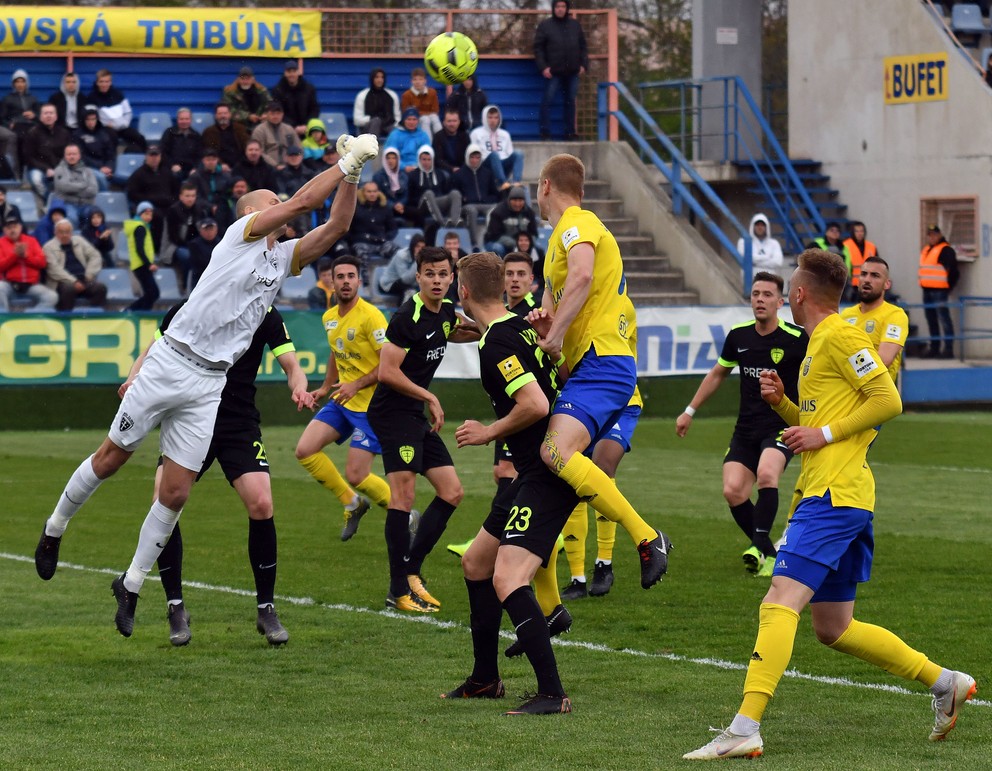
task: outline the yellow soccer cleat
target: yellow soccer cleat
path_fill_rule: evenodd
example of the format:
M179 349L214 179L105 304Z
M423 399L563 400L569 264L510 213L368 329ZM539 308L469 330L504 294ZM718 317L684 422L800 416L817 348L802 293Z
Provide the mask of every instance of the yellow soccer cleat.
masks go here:
M441 603L428 592L424 581L421 576L414 574L409 574L407 578L411 593L425 603L432 606L437 609L441 608Z
M433 613L439 609L424 602L420 598L410 594L405 594L397 597L390 593L386 597L385 605L387 609L407 612L424 613Z

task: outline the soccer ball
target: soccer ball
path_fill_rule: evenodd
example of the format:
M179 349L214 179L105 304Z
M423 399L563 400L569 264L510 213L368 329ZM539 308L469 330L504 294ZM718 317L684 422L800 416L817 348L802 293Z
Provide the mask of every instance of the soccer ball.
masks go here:
M478 61L478 53L475 43L465 34L458 32L447 32L439 35L430 42L425 51L424 60L427 73L438 82L446 85L459 84L474 74Z

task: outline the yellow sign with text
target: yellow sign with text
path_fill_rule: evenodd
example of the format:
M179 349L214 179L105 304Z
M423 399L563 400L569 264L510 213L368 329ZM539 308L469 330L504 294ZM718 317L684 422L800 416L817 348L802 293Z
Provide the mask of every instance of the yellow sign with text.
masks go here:
M946 52L926 54L884 57L884 84L886 104L897 104L948 100L948 76L947 69L948 57Z
M319 11L292 10L164 8L90 8L74 6L8 6L0 10L0 50L6 52L56 52L60 51L190 55L280 57L315 57L321 54L320 32L321 16Z

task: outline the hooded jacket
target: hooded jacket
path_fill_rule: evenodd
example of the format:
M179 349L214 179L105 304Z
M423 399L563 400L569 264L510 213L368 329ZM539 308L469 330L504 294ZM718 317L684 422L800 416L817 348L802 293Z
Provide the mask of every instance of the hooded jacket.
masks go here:
M539 23L535 33L533 49L536 66L539 72L549 67L553 76L569 76L578 74L581 67L589 70L589 63L587 45L581 26L577 20L570 16L572 3L566 1L567 11L564 19L559 19L553 15ZM552 0L552 12L556 1Z
M78 88L75 94L68 94L65 89L63 75L63 82L58 90L49 97L48 102L56 108L58 122L72 129L78 128L82 123L85 100L84 96Z
M320 161L323 155L324 149L330 144L330 140L326 135L326 127L323 121L318 118L315 118L308 121L306 125L306 134L302 142L302 147L304 160L313 160ZM324 140L322 143L313 135L316 130L324 132Z
M502 202L491 211L484 236L484 241L488 243L498 241L502 238L508 239L507 244L515 248L516 234L520 232L526 232L531 235L532 241L536 241L538 225L538 218L532 209L525 204L520 212L513 211L508 200Z
M426 152L434 159L433 147L425 143L416 150L417 164L417 169L410 174L409 198L410 204L419 205L423 194L429 190L439 197L451 191L451 177L446 171L437 168L436 163L430 171L425 170L419 160L419 155Z
M461 126L468 132L479 126L484 124L482 113L483 108L488 102L488 97L485 91L480 88L477 75L472 76L473 86L471 90L467 88L463 82L447 101L446 109L453 108L457 109L461 120Z
M102 126L97 112L97 123L91 131L85 127L85 110L80 120L80 126L72 133L72 138L80 147L84 163L94 169L100 169L106 167L113 169L115 165L117 156L116 148L117 144L107 129Z
M0 121L4 126L12 129L17 125L28 127L36 123L40 112L40 104L37 98L30 93L30 79L25 69L16 69L11 76L11 90L0 103ZM13 87L13 82L18 78L24 78L26 82L26 87L23 93L16 92ZM34 113L36 119L32 120L23 117L23 112L30 111Z
M770 235L771 230L768 218L762 213L757 213L750 220L749 230L752 240L752 263L754 271L769 270L774 272L784 264L783 252L778 241ZM762 240L756 239L754 231L756 222L764 222L766 230L766 237ZM744 251L744 239L740 238L737 244L738 253L743 257Z
M399 161L399 151L395 148L387 148L383 154L383 159L388 153L396 156L398 160L397 172L391 175L384 162L382 167L373 175L373 179L384 194L391 205L401 204L405 207L408 203L409 177Z
M385 148L394 147L400 151L400 162L402 167L418 166L419 148L426 144L430 149L432 156L434 155L430 136L418 126L413 131L407 130L403 125L399 125L388 134L385 144Z
M359 131L367 129L371 118L376 117L380 118L382 122L382 130L387 131L400 124L401 118L400 99L395 92L385 86L385 71L377 68L371 71L369 78L369 87L362 90L356 95L353 111L353 122ZM373 83L375 75L380 72L384 75L383 88L374 88Z
M499 188L489 165L482 162L475 170L469 165L469 158L472 152L482 152L477 145L469 144L464 155L464 163L453 176L453 185L461 192L464 204L497 204L500 200Z
M509 132L502 128L502 114L498 106L494 104L489 104L482 111L482 123L470 132L470 143L480 146L485 160L491 152L496 152L500 158L504 160L513 154L512 138ZM494 109L499 113L500 119L495 131L490 130L486 116Z

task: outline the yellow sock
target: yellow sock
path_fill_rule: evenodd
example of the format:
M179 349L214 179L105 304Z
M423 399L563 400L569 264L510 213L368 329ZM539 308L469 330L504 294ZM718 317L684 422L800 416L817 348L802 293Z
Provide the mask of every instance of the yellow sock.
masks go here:
M343 505L349 505L354 499L355 493L348 485L331 460L325 453L319 452L299 460L300 465L304 467L316 481L329 490L338 498Z
M388 483L380 477L371 473L357 485L357 489L374 503L384 509L389 509L390 491Z
M598 513L596 517L597 539L597 561L603 561L612 560L613 550L615 543L616 531L617 525Z
M759 628L753 652L748 667L744 688L744 698L739 713L760 723L763 713L790 661L800 614L790 608L772 603L761 603L759 611Z
M556 546L552 551L547 567L538 567L534 580L535 594L543 615L550 616L556 607L561 604L561 600L557 583L557 556L558 550Z
M588 530L588 508L584 502L580 502L573 510L564 527L562 533L564 538L565 550L572 578L585 577L585 560L586 542Z
M591 460L576 451L560 471L559 476L571 486L579 496L588 500L597 511L623 527L637 545L646 540L650 541L657 537L657 532L640 517L607 474L596 466Z
M933 686L941 672L941 667L929 661L924 654L909 647L901 638L883 627L852 620L851 624L837 640L829 647L871 663L895 675L908 680L917 680L929 687Z

